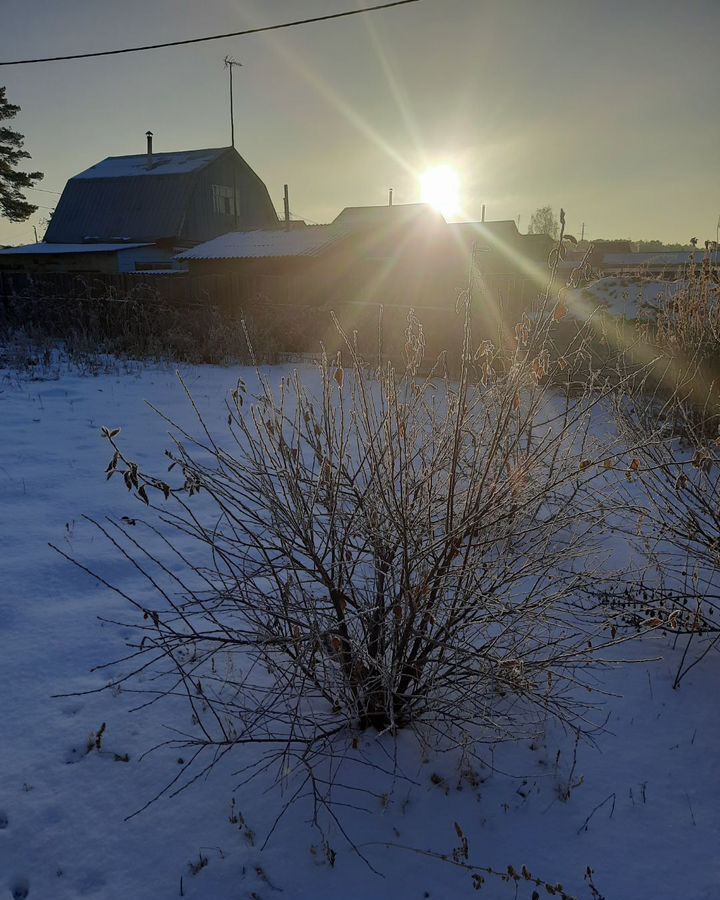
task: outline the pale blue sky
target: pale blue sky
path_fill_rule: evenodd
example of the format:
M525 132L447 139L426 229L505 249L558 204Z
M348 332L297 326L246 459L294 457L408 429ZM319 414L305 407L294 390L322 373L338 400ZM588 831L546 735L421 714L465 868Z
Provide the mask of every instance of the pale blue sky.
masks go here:
M144 151L146 130L153 130L158 151L228 145L226 53L245 64L236 73L236 147L266 182L277 208L282 209L282 184L289 182L292 212L315 221L330 221L344 206L383 203L392 185L397 203L419 200L418 174L430 164L449 163L459 168L466 217L478 217L485 202L488 218L520 218L523 231L534 208L547 203L566 207L570 229L579 234L582 220L589 236L627 236L671 241L714 237L720 208L720 53L720 0L591 0L426 0L392 10L281 32L119 57L0 69L10 99L24 108L14 123L23 132L35 166L47 173L42 188L60 190L69 177L107 156ZM68 53L190 37L352 8L358 0L202 0L2 0L0 59ZM0 220L0 243L28 242L45 209L17 226ZM32 192L33 202L52 207L55 195Z

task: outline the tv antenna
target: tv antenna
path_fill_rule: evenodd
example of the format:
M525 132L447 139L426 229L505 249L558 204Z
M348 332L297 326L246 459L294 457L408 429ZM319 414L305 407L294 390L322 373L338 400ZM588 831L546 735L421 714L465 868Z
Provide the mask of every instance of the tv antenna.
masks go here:
M234 127L234 117L233 94L233 67L242 67L242 63L227 55L224 60L224 66L229 69L230 107L231 141L231 146L235 148Z

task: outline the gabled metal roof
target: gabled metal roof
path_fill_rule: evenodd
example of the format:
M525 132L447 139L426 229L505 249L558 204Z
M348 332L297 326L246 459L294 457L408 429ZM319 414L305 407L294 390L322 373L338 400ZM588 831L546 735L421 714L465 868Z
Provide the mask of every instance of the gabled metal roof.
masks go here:
M345 238L352 232L348 229L332 225L307 226L303 228L262 230L239 232L231 232L197 246L177 256L179 260L205 260L298 257L311 257L320 255L327 249Z
M492 243L497 240L517 241L520 236L515 220L489 220L484 222L463 222L453 223L449 226L453 234L457 235L470 242L481 242Z
M93 178L73 178L67 184L52 218L45 237L48 242L117 241L127 239L155 241L164 238L171 238L181 235L183 219L194 185L193 176L181 175L173 177L147 174L139 177Z
M144 242L188 238L188 216L192 207L195 187L201 180L203 170L226 155L237 173L236 189L244 197L246 192L250 201L247 212L251 222L256 218L258 224L264 224L268 217L262 201L272 210L272 204L263 183L235 149L227 147L198 150L110 157L68 180L44 239L51 243L137 241Z
M375 227L400 227L422 221L435 224L446 224L442 215L429 204L421 203L377 206L347 207L336 217L333 224L354 228Z

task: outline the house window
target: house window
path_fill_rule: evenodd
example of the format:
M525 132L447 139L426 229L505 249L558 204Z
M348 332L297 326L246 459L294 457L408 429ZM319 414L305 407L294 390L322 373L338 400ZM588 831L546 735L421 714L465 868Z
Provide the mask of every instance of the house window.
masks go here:
M225 215L233 215L235 211L233 207L233 189L228 186L212 184L213 200L213 209L216 214Z

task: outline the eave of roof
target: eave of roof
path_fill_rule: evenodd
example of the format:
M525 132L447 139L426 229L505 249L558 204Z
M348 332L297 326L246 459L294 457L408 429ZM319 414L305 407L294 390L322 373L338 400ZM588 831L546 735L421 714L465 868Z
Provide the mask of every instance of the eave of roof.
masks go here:
M37 243L0 250L0 255L55 255L88 253L111 252L139 248L153 245L149 243L69 243L65 244L59 243Z

